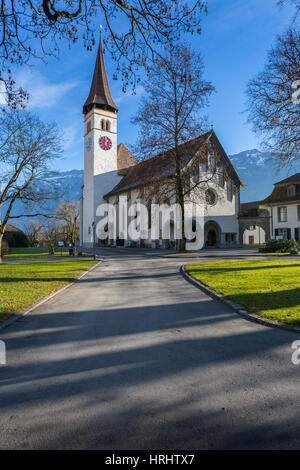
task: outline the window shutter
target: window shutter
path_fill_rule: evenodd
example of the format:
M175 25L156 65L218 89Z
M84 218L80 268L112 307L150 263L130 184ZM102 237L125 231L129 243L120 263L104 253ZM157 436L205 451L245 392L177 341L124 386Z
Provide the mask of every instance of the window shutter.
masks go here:
M289 228L287 228L287 239L289 239L290 241L291 237L291 229Z
M295 228L295 240L299 242L299 228Z
M275 237L279 236L278 235L278 230L279 229L275 228Z

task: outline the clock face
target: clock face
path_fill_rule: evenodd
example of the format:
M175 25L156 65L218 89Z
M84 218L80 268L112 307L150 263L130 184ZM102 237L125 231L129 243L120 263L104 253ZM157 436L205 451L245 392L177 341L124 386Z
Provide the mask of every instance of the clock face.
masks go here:
M89 152L91 149L92 145L92 141L91 137L88 137L86 141L86 150Z
M110 138L106 136L101 136L99 139L99 146L104 150L109 150L112 146L112 142Z

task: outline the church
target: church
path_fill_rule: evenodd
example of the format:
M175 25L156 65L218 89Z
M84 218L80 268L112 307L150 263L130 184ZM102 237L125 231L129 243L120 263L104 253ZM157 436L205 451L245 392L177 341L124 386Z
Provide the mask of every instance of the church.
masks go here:
M129 205L134 204L138 201L147 204L146 195L154 187L153 199L174 176L175 170L171 151L167 151L140 162L136 159L123 143L118 143L117 125L118 109L112 98L107 80L102 43L100 39L92 81L89 94L83 106L84 122L84 182L80 204L80 243L82 247L91 248L94 243L98 246L102 244L109 246L131 246L151 248L176 248L175 232L172 228L168 240L159 235L154 241L149 234L136 241L132 241L126 236L110 238L104 241L97 238L95 229L100 218L96 213L98 205L108 202L117 208L121 197L125 197ZM182 153L182 172L186 175L187 185L192 188L187 198L194 194L196 199L204 200L204 247L239 247L242 242L239 231L240 188L244 186L217 137L213 129L180 146ZM175 202L171 196L166 203L171 204ZM194 184L205 180L205 184Z

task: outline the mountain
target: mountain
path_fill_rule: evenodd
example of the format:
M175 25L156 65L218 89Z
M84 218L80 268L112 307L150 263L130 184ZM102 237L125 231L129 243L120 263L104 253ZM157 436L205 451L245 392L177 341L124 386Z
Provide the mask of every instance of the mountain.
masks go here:
M54 172L45 177L43 184L51 184L55 183L58 187L60 189L64 192L64 199L70 201L79 201L82 191L83 179L84 175L83 170L68 170L70 171L58 172Z
M54 185L58 188L58 191L64 194L63 199L70 201L79 201L81 196L83 181L83 170L68 170L70 171L57 172L49 172L43 179L36 182L37 187L44 190ZM29 217L21 217L23 218L11 219L10 223L22 229L24 229L30 219ZM23 205L20 201L16 201L13 208L12 215L18 215L24 213ZM49 208L57 206L58 202L49 201L48 206ZM6 206L4 204L2 213L4 214Z
M283 179L300 170L299 169L287 170L276 172L270 158L270 154L266 152L262 152L256 149L251 149L235 154L229 156L237 172L246 185L246 187L241 189L241 201L246 202L264 199L272 192L274 183ZM71 170L48 176L46 179L49 183L54 180L65 190L65 198L70 201L77 200L81 197L81 187L83 183L83 170Z
M241 189L241 202L246 202L260 200L268 196L272 191L274 183L300 170L294 168L293 170L276 172L273 164L270 160L270 154L256 149L252 149L228 156L229 157L237 172L246 185L246 187ZM83 170L71 170L60 172L54 172L47 174L43 180L39 181L39 185L44 188L54 183L64 191L64 199L71 201L78 201L81 196L81 188L83 184ZM25 227L28 218L16 219L15 225ZM22 204L16 203L14 210L14 214L22 213Z
M241 189L241 202L247 202L261 200L268 196L273 191L273 184L299 171L299 168L288 169L279 171L276 171L270 157L270 153L266 152L262 152L256 149L251 149L229 156L230 159L240 177L246 185L246 187Z

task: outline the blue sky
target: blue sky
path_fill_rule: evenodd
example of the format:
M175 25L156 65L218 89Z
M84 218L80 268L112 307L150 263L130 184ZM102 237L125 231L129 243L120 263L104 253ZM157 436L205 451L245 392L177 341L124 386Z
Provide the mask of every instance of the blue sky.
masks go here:
M289 23L292 15L292 8L278 9L275 0L208 0L208 15L202 19L203 32L201 36L193 37L192 44L197 51L202 53L206 67L205 78L213 83L217 91L210 100L210 106L206 111L220 140L228 154L237 153L246 149L259 148L259 140L246 122L245 105L245 92L248 80L262 69L266 59L266 55L277 35L285 30ZM64 151L63 159L58 162L58 170L83 169L83 123L82 106L88 94L94 67L97 46L92 52L88 52L78 43L70 49L66 48L61 52L59 59L51 59L45 64L37 61L33 62L31 67L25 66L17 72L17 82L30 92L31 96L30 108L44 120L57 122L62 131ZM133 144L136 138L137 130L129 121L136 111L143 89L139 87L136 95L122 93L120 82L112 80L115 64L107 53L105 57L107 73L112 96L119 108L118 119L118 143Z

